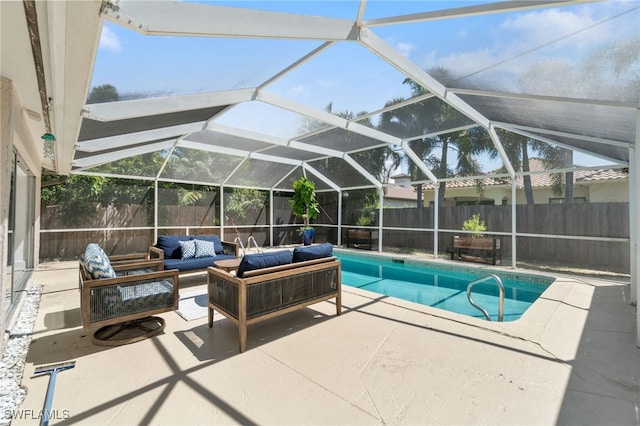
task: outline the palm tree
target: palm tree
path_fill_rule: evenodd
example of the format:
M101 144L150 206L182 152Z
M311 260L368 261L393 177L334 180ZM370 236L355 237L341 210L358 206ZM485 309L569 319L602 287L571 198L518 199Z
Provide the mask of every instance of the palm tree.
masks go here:
M530 140L524 136L504 130L498 129L497 133L504 150L510 163L515 166L520 165L524 173L523 178L523 184L526 202L531 205L534 204L534 197L531 179L530 172L529 155L529 146ZM488 150L490 158L494 159L498 157L498 152L492 144ZM504 165L499 171L506 172Z
M420 122L421 116L419 112L421 108L417 103L411 106L383 112L378 127L379 129L404 139L421 133L418 129L425 127ZM430 156L433 147L432 140L426 139L421 140L412 140L408 143L411 150L429 166L434 166L435 159ZM394 163L398 166L404 162L407 166L409 175L411 175L412 179L420 181L426 178L420 168L412 161L394 151L395 155ZM416 201L418 209L423 206L422 198L423 192L422 190L423 184L419 182L416 186L417 197ZM385 108L398 104L406 100L399 97L387 102Z
M475 129L470 129L439 135L434 137L412 140L409 145L425 164L433 170L436 177L443 178L453 175L467 176L481 174L481 168L477 158L478 154L487 150L490 140L486 132ZM404 138L422 135L456 125L461 122L462 115L453 107L438 99L433 98L414 103L406 107L388 111L382 114L380 128ZM428 72L445 85L456 80L449 70L441 68L434 68ZM430 93L418 83L410 79L405 79L403 83L411 86L412 98ZM410 172L414 178L420 180L424 178L417 167L408 161ZM439 182L439 204L443 203L445 198L446 182ZM450 150L456 152L456 163L453 169L448 168ZM418 194L418 206L422 205L421 197L422 185L418 184L417 188ZM387 103L387 107L404 101L404 98L397 98ZM440 155L435 155L438 150Z
M561 168L571 168L573 165L573 151L562 147L556 147L540 141L535 141L533 145L541 155L546 169ZM562 195L564 186L564 203L573 203L574 183L574 174L571 170L564 173L556 173L552 174L552 185L553 193L557 195ZM561 178L564 174L564 180Z

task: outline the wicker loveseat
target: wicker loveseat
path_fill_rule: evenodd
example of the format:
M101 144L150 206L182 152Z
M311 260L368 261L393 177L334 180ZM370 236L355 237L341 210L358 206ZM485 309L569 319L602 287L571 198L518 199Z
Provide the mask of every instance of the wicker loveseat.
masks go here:
M83 328L100 327L93 335L94 343L104 345L116 345L135 342L160 333L164 328L164 320L153 315L178 309L178 293L179 283L177 270L163 270L163 262L146 260L134 256L107 256L99 245L91 243L79 260L79 285L81 296L81 307Z
M231 242L223 241L216 235L180 236L182 235L166 235L164 236L159 236L155 245L149 247L149 258L153 260L158 260L162 261L165 269L177 269L180 273L184 273L202 271L206 271L207 267L212 266L215 260L220 260L237 258L239 254L239 248L237 244Z
M293 252L286 250L247 255L243 258L236 275L214 267L208 267L208 299L209 327L213 327L214 309L239 326L239 351L244 352L246 348L247 326L280 315L323 301L335 298L337 316L341 314L341 262L331 254L331 245L321 245L295 248Z

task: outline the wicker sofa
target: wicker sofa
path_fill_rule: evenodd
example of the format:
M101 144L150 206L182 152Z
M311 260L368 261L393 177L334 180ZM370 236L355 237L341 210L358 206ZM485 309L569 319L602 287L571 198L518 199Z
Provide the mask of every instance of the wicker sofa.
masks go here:
M93 335L93 343L111 346L135 342L159 333L164 329L164 320L153 315L178 309L178 293L179 283L177 270L163 270L163 265L161 261L146 260L146 254L139 255L107 256L98 244L88 244L86 251L79 259L79 286L81 297L81 307L83 328L100 327Z
M237 244L232 242L223 241L216 235L201 235L193 236L171 235L159 236L155 245L149 247L149 258L152 260L158 260L162 261L165 269L176 269L181 273L186 273L202 271L206 271L207 267L212 266L215 260L233 259L239 257L239 248ZM209 243L213 243L213 252L207 250L203 256L198 249L200 242ZM185 248L192 244L197 244L194 248L194 252L187 254Z
M341 262L331 254L326 245L298 247L292 252L288 250L246 255L243 259L236 274L212 267L208 267L208 301L209 327L213 327L214 309L238 325L239 333L239 351L244 352L246 348L247 334L247 327L252 324L294 311L319 302L335 298L337 315L341 315Z

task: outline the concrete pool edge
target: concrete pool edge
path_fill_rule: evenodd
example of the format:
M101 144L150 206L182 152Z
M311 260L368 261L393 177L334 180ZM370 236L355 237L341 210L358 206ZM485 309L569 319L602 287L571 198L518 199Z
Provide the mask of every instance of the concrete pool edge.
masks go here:
M488 274L493 272L515 276L527 276L554 280L549 286L518 320L506 322L495 322L456 313L348 286L341 287L344 291L384 303L390 304L437 318L447 320L514 338L531 342L552 353L560 359L566 360L571 359L576 354L565 350L558 352L553 349L557 342L555 338L549 339L549 335L555 336L558 329L564 330L568 334L565 338L575 341L576 348L581 334L577 332L584 327L588 310L596 287L620 287L621 291L626 293L628 300L629 282L590 278L522 269L514 269L508 266L475 264L459 265L459 262L440 259L424 259L417 255L374 252L363 252L335 247L334 252L370 258L382 258L388 260L403 260L405 264L439 266L451 270L480 270ZM570 315L566 311L573 308L578 311ZM551 348L544 348L550 344Z

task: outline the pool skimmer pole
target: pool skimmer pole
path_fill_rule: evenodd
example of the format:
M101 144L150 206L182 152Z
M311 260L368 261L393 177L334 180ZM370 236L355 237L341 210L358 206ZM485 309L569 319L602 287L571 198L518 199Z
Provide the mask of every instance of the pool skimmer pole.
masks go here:
M37 367L34 371L34 376L45 374L50 374L46 397L43 410L43 415L41 423L42 426L48 426L51 415L51 404L53 399L53 395L57 373L66 370L70 369L75 367L75 361L60 363Z

